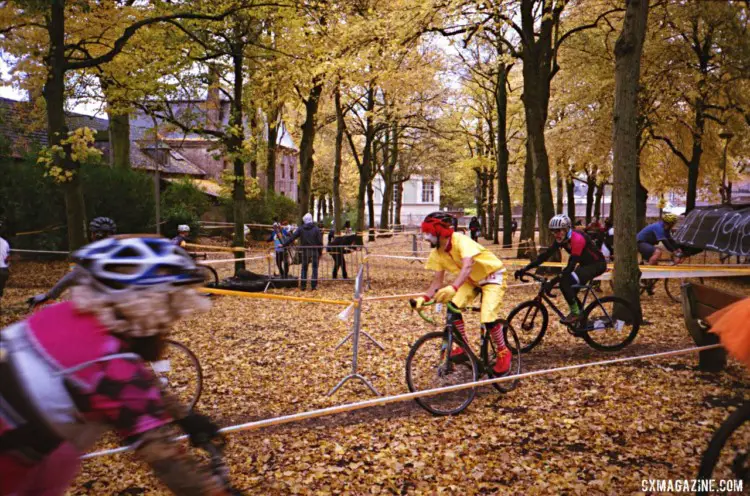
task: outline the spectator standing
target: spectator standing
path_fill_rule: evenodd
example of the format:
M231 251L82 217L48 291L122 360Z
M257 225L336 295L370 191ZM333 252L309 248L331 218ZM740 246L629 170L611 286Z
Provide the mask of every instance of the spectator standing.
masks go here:
M512 219L511 224L511 231L512 237L515 237L515 234L517 230L518 226L516 219Z
M308 267L312 262L312 274L310 282L311 290L317 290L318 270L318 264L323 242L321 231L313 221L312 213L306 213L303 218L303 225L296 230L288 240L284 242L283 246L286 247L292 244L298 238L300 239L301 263L301 290L306 291Z
M274 244L275 256L276 264L281 278L288 278L288 266L289 268L288 260L284 243L286 240L286 234L278 223L276 221L273 225L273 231L272 240Z
M352 234L351 224L349 220L347 220L344 225L344 235L348 235Z
M472 241L478 242L481 227L477 217L475 216L470 219L469 228Z
M4 227L2 221L0 221L0 300L1 300L4 292L5 285L9 277L10 244L1 236L4 232Z

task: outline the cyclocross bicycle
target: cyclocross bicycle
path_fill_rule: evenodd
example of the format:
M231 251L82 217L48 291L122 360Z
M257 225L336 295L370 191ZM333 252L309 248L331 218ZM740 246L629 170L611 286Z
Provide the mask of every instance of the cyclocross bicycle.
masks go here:
M732 482L737 492L747 491L750 481L750 402L747 402L734 411L722 424L715 433L702 459L698 475L698 479ZM695 494L702 495L709 494L709 491L699 491ZM716 491L723 490L717 486Z
M406 360L406 380L409 391L414 392L454 385L475 382L483 375L494 378L493 366L497 352L485 324L481 325L480 357L476 356L453 324L447 318L442 331L431 332L422 336L412 345ZM467 408L476 395L476 388L467 388L462 390L414 399L420 406L434 415L455 415ZM513 328L503 319L505 342L509 349L519 349L519 340ZM503 376L519 375L521 370L521 354L513 354L509 370ZM492 384L500 393L508 393L517 387L518 380ZM450 357L454 344L467 352L460 357ZM419 315L427 322L436 325L435 321L418 311ZM461 312L452 303L448 303L447 308L454 312ZM416 304L415 300L409 300L413 309ZM472 307L471 311L479 311L479 307ZM433 305L434 301L425 305Z
M622 298L615 296L598 297L590 283L585 285L572 285L574 289L585 291L582 301L577 295L579 307L583 309L580 321L576 323L564 324L571 335L584 339L589 346L600 351L616 351L622 349L634 340L640 327L640 321L637 313L629 302ZM515 307L508 316L509 327L518 330L522 347L512 349L512 351L528 352L541 342L547 330L549 322L548 306L562 319L565 315L555 304L551 298L557 295L545 291L546 278L535 274L525 273L524 276L528 276L540 284L539 292L536 297ZM525 278L521 276L521 281L528 282Z

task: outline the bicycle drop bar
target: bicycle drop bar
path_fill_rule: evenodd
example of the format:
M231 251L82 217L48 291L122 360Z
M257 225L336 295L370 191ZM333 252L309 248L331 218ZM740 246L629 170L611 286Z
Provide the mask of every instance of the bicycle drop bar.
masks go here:
M437 325L437 323L432 319L428 317L420 310L416 309L416 299L410 299L409 302L410 306L417 311L418 315L424 320L430 324ZM461 313L461 310L455 306L451 301L446 304L449 310L455 313ZM425 302L422 306L432 306L438 303L434 300L429 302Z

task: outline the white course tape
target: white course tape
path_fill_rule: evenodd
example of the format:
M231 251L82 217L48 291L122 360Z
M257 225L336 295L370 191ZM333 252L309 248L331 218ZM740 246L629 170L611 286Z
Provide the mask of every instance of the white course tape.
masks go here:
M492 384L575 370L591 367L632 361L644 359L659 358L720 348L720 344L683 349L638 356L620 358L529 372L517 375L483 380L475 382L450 386L411 393L396 395L320 409L230 426L220 429L220 433L229 433L249 430L253 430L347 412L430 396L467 389L481 387ZM85 454L80 458L85 459L111 455L130 451L129 446ZM174 439L179 440L188 439L185 434Z

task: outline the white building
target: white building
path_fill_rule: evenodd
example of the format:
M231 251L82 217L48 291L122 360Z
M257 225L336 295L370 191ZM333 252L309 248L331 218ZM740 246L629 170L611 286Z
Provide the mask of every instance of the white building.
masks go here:
M427 214L440 209L440 180L415 175L402 184L402 202L400 219L402 224L412 226L419 225ZM373 180L375 219L375 225L379 225L383 199L384 180L379 174ZM397 188L394 184L393 204L395 209Z

